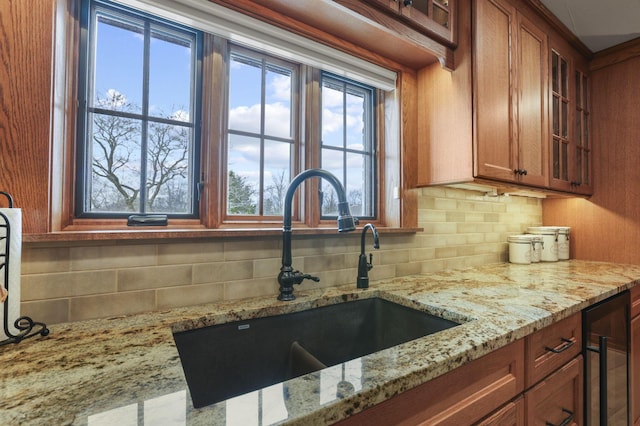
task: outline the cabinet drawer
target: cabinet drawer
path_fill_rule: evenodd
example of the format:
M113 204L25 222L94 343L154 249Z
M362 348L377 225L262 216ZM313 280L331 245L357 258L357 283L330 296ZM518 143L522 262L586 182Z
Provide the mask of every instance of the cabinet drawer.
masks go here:
M514 401L510 402L482 421L477 424L477 426L520 426L525 425L525 414L524 399L522 396Z
M524 385L528 388L532 386L580 353L582 348L581 335L581 312L549 326L534 333L526 338L525 347L526 379Z
M526 424L535 425L553 424L582 425L583 407L583 367L582 356L580 355L525 393L526 417Z
M631 305L631 318L633 318L638 315L640 315L640 284L637 285L630 289Z
M466 424L473 424L505 404L524 390L524 343L522 339L419 386L361 412L338 423L342 426L349 425L447 425L456 426Z

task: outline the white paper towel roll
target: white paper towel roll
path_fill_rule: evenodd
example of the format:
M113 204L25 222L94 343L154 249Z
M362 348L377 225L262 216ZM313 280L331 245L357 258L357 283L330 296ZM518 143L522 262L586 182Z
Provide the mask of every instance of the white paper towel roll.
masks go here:
M8 297L6 302L0 305L0 313L3 320L5 314L4 310L8 305L8 320L9 332L14 335L18 334L19 330L14 327L14 323L20 315L20 299L21 257L22 229L21 209L17 208L0 208L0 265L5 264L0 270L0 285L8 289ZM6 335L4 327L0 327L0 340L4 340L10 337ZM9 236L7 245L7 233Z

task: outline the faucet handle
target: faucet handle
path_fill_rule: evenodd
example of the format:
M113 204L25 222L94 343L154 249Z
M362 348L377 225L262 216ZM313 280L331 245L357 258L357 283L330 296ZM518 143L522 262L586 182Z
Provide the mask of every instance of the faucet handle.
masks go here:
M371 253L369 253L369 262L367 264L367 269L370 270L373 268L373 264L372 262L373 258L373 254Z
M313 276L309 274L304 274L302 277L302 279L309 279L315 282L319 282L320 280L320 278L315 276Z

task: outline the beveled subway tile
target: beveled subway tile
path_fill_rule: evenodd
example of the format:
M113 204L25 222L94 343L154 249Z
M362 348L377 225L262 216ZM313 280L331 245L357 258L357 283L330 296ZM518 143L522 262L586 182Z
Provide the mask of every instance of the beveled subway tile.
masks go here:
M247 259L268 258L276 257L281 255L281 246L280 239L276 238L269 238L261 240L256 239L237 241L228 241L224 243L224 258L226 261L247 260Z
M21 277L21 298L23 301L51 299L97 294L112 293L116 291L116 272L112 270L102 270L100 271L72 272L49 274L25 275Z
M150 266L156 264L156 245L117 245L93 247L75 247L71 248L71 269L75 271L86 270L111 269L134 267Z
M21 308L20 315L31 317L32 320L50 325L66 322L70 321L69 314L69 299L65 298L61 299L55 299L21 302Z
M192 284L198 284L211 283L249 279L253 277L253 260L245 260L243 261L232 261L197 264L193 265L193 273Z
M224 283L225 289L225 300L231 300L254 297L273 295L274 298L277 297L278 291L278 284L276 278L267 278L246 280L232 281Z
M396 276L399 277L418 274L422 272L422 261L416 261L414 262L400 264L396 265Z
M271 258L269 259L256 259L253 263L253 278L259 278L276 277L280 270L282 262L282 258ZM293 258L291 263L296 264L296 260L301 261L299 258Z
M127 291L158 288L185 285L190 285L192 282L192 265L173 265L171 266L164 266L137 268L121 269L117 271L117 283L119 291Z
M397 267L401 264L395 265L397 264L385 265L375 265L374 263L374 268L369 271L370 285L374 286L376 280L388 279L393 278L397 276Z
M402 250L396 250L382 251L379 255L368 249L367 253L374 253L374 257L376 257L379 259L379 263L383 265L405 263L409 261L411 257L411 249L406 249Z
M70 298L69 321L78 321L97 318L101 318L139 313L152 311L156 309L156 298L154 290L125 292L113 294Z
M24 275L29 274L52 273L69 271L71 263L70 260L70 247L61 247L31 248L23 246L21 256L21 273Z
M303 264L303 272L308 273L322 271L337 270L344 269L349 266L346 260L346 255L342 254L332 254L334 255L314 256L305 256Z
M162 265L173 264L188 264L214 262L224 260L224 242L190 242L188 243L177 243L159 244L157 248L158 258L158 264Z
M214 284L192 285L188 285L177 287L162 288L157 290L157 309L164 309L210 303L224 300L225 290L225 283L216 283Z

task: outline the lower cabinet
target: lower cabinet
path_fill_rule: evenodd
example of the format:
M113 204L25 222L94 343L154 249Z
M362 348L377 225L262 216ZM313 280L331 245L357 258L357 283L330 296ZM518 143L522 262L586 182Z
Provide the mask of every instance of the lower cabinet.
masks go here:
M525 424L525 406L524 397L520 396L515 400L508 403L485 419L478 423L478 426L520 426Z
M630 363L630 394L631 416L631 421L634 426L640 426L640 285L637 285L631 289L631 323L630 332L631 336Z
M341 425L447 425L456 426L473 424L522 393L524 386L524 342L522 339L462 366L446 374L348 418L337 424Z
M583 361L581 355L575 358L525 393L526 425L583 425Z
M581 312L551 325L437 378L341 421L338 425L453 425L513 426L530 425L581 425L583 421L583 370L581 324Z

